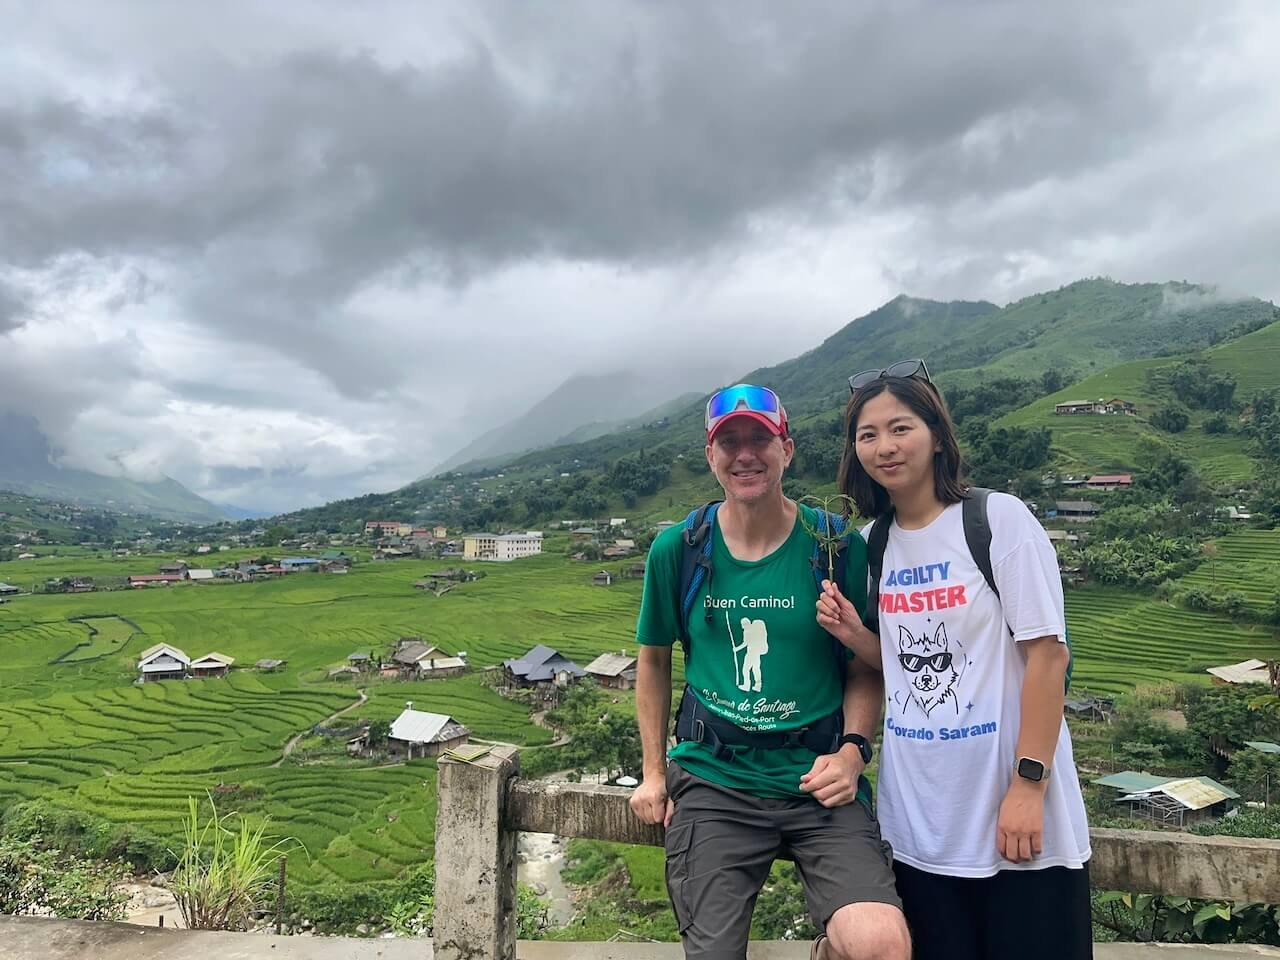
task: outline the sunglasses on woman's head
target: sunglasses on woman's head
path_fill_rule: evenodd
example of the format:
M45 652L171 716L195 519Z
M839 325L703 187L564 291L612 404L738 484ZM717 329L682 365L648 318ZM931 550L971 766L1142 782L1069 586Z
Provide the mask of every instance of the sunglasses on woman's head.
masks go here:
M875 369L863 371L852 376L847 380L851 393L856 393L860 389L879 380L887 378L899 378L904 379L913 378L922 380L928 383L932 383L927 367L923 359L909 359L896 362L883 369Z

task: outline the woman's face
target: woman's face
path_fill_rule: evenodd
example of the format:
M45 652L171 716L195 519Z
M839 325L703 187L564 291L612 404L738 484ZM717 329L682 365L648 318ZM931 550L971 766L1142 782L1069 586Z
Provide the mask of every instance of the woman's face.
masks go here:
M866 402L860 411L854 433L855 452L863 468L871 478L882 485L890 495L915 491L922 485L934 486L934 455L940 448L926 423L898 398L886 390Z

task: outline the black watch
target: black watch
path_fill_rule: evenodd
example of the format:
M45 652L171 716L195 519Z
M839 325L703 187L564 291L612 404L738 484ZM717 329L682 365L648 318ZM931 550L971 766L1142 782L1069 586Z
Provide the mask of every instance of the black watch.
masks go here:
M850 733L842 736L839 741L837 749L846 744L852 743L857 747L864 763L865 764L870 764L873 754L873 749L871 743L863 735L856 733Z
M1015 772L1019 777L1032 782L1041 782L1049 778L1051 771L1042 761L1024 756L1017 759L1015 765Z

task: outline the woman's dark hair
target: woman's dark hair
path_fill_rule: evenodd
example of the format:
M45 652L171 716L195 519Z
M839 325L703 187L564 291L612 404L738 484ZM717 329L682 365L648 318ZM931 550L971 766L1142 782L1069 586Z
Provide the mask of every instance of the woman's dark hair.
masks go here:
M955 428L942 396L932 384L922 379L893 377L876 380L855 392L851 397L845 412L845 448L838 473L837 484L841 492L852 498L859 514L867 518L879 517L890 509L891 501L887 490L867 474L858 459L855 442L856 425L862 409L869 400L887 391L897 398L925 423L941 449L934 454L934 474L935 496L944 504L958 503L965 498L967 488L963 480L963 465Z

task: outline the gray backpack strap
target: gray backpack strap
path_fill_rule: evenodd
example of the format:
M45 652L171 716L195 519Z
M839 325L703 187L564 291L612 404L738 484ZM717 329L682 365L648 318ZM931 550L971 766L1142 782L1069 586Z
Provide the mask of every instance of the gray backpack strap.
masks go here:
M962 515L964 535L971 557L982 573L991 590L999 597L999 591L995 582L991 557L992 532L988 512L988 500L992 491L986 488L970 487L962 504Z

